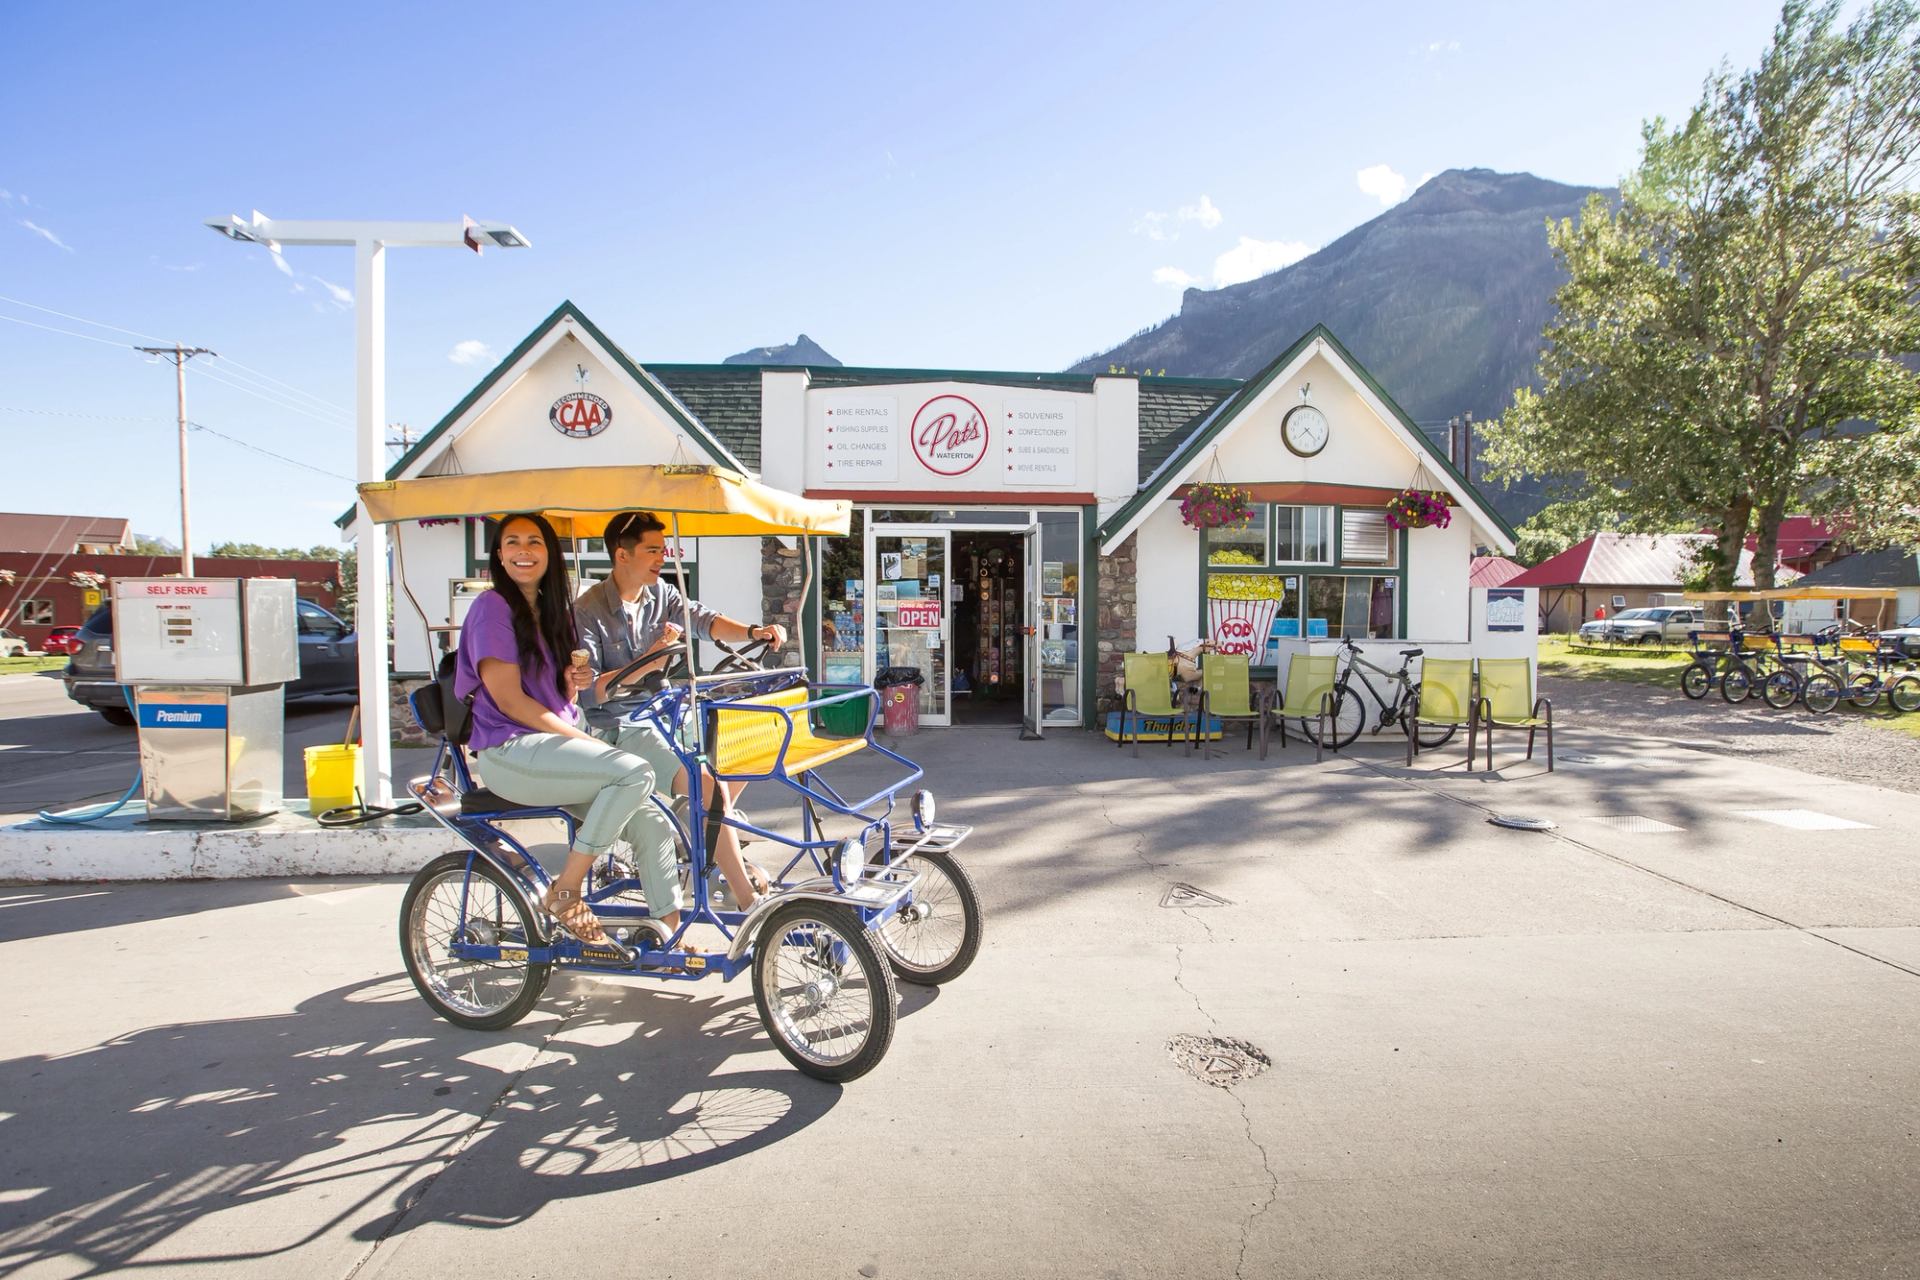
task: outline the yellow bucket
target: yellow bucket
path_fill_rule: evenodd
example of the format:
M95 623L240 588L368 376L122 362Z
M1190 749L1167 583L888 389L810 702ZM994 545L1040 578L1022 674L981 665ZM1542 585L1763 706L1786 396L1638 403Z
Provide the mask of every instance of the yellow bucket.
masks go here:
M304 753L309 812L316 816L330 809L355 803L354 789L359 773L360 749L358 745L336 745L309 746Z

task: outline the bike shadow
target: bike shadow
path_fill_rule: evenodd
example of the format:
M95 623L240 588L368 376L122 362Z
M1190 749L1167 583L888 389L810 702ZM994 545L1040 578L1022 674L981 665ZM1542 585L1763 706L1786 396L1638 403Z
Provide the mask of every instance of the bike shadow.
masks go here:
M549 997L535 1015L505 1033L466 1032L433 1017L403 976L345 986L313 997L289 1014L164 1025L137 1031L76 1052L0 1060L0 1275L47 1262L104 1269L152 1262L254 1262L304 1251L345 1250L362 1257L372 1243L431 1221L492 1228L524 1221L555 1200L674 1179L763 1149L816 1122L836 1105L842 1090L788 1068L728 1070L741 1055L769 1050L749 992L704 995L587 981Z

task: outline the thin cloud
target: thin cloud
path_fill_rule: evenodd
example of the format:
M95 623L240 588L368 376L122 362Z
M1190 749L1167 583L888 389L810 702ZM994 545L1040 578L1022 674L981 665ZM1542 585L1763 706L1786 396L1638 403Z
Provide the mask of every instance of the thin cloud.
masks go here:
M448 358L451 362L461 365L490 364L497 362L497 356L486 343L480 340L465 340L456 344L449 353Z
M1177 267L1164 266L1154 270L1152 278L1154 283L1181 289L1202 285L1205 281Z
M1429 42L1425 47L1426 55L1431 58L1443 54L1460 52L1462 43L1457 39L1447 39Z
M1400 201L1407 192L1407 179L1386 164L1378 164L1356 171L1356 182L1362 192L1379 200L1382 206L1390 206Z
M1214 263L1214 276L1216 287L1240 283L1277 271L1307 256L1313 250L1306 243L1297 241L1264 241L1242 235L1235 248L1220 255Z
M1133 229L1136 234L1143 234L1156 241L1170 241L1178 239L1187 226L1196 226L1203 230L1214 230L1223 221L1223 214L1205 193L1195 202L1170 211L1151 211L1144 214L1136 222Z
M31 232L41 237L58 248L70 253L76 252L72 247L64 242L56 233L27 219L20 219L19 225Z
M329 293L336 304L342 307L350 307L353 302L353 295L351 290L332 283L318 276L308 276L319 284Z
M289 278L295 277L296 273L278 249L270 250L270 260L277 270Z

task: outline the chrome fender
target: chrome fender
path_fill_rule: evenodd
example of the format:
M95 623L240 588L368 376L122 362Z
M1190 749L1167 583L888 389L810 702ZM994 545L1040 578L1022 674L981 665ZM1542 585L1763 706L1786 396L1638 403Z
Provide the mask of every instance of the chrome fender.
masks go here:
M862 880L851 892L836 891L832 877L818 877L776 889L759 897L736 930L727 952L729 963L737 963L750 947L765 916L778 907L797 900L814 901L848 906L856 909L882 906L900 896L911 893L919 883L921 875L889 870Z

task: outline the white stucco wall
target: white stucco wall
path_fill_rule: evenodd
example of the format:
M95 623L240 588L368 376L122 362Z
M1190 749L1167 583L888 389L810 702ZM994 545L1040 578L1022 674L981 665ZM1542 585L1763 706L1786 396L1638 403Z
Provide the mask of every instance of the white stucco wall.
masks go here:
M1136 549L1136 589L1137 611L1136 642L1144 652L1162 649L1169 634L1182 644L1196 637L1199 630L1200 582L1198 533L1182 523L1177 502L1163 503L1138 529Z
M405 674L428 673L438 664L438 649L429 646L428 625L445 625L449 622L450 581L467 577L462 525L458 524L422 528L409 520L390 527L390 543L395 555L393 614L396 671ZM403 562L406 573L404 591L398 569Z
M762 410L761 435L761 478L772 487L793 493L802 493L806 485L805 452L809 375L803 370L787 371L763 370L761 376Z
M1407 638L1420 641L1453 642L1469 638L1469 569L1473 548L1471 522L1458 512L1447 527L1411 530L1407 537Z
M1293 375L1279 382L1259 405L1237 417L1218 449L1220 467L1229 480L1243 483L1288 482L1361 485L1399 489L1413 479L1418 460L1325 356L1315 354ZM1303 402L1299 391L1310 385L1309 401L1327 417L1330 437L1319 455L1301 458L1283 445L1280 427L1287 411ZM1211 457L1203 455L1185 479L1203 479L1211 470Z
M1899 594L1894 625L1899 625L1920 614L1920 588L1902 588Z
M1104 520L1137 493L1139 436L1139 382L1135 377L1096 377L1093 396L1095 417L1094 446L1096 450L1095 487L1099 520Z

